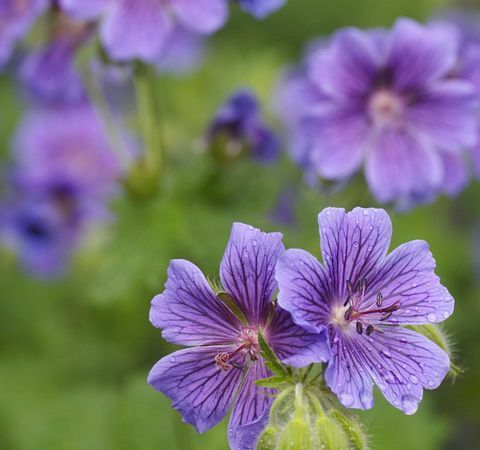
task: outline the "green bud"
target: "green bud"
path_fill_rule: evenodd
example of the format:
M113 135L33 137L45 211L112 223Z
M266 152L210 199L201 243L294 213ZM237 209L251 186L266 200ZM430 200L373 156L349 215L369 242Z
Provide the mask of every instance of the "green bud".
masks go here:
M128 174L124 181L124 185L128 193L134 198L144 200L153 197L158 192L159 186L159 173L146 165L145 161L140 160L132 165Z
M348 440L342 427L336 421L327 416L317 417L316 426L320 448L327 450L345 450L348 446Z
M259 439L257 446L257 450L276 450L276 444L278 431L275 427L270 425L266 427Z
M355 450L367 450L368 448L367 436L366 436L360 423L357 419L349 414L344 414L336 409L330 410L330 417L336 421L340 425L344 432L350 444L350 447Z
M300 417L294 416L285 428L280 438L280 441L278 446L278 450L314 450L311 437L311 432L308 423Z

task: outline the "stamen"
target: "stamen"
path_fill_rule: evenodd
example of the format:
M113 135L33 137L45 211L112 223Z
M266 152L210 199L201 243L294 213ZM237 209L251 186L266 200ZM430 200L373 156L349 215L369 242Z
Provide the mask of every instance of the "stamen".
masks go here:
M359 289L364 293L366 290L367 286L367 282L365 278L363 278L359 280Z
M353 309L352 308L351 306L347 311L346 311L344 316L345 320L349 321L351 317Z
M352 295L354 294L354 289L352 284L350 280L347 280L346 283L349 294Z
M383 302L383 296L381 292L378 292L377 295L376 301L376 305L379 307L381 307Z
M374 329L373 325L369 324L366 329L366 335L369 336L374 330Z
M380 321L384 321L388 319L392 316L392 312L386 312L380 319Z
M361 335L363 331L363 327L361 322L357 321L356 324L356 329L357 333Z
M215 366L220 370L226 371L227 370L231 367L233 367L231 365L227 363L230 359L230 355L229 354L225 352L221 352L215 356Z
M348 305L350 301L351 297L350 295L347 295L347 297L343 305L344 307Z

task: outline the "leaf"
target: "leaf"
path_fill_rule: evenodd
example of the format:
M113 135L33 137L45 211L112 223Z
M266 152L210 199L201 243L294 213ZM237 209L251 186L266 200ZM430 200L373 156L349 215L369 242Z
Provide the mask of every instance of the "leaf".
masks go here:
M237 317L240 320L245 324L249 324L244 314L234 299L226 292L222 291L222 292L217 293L217 295L229 308Z
M285 377L276 375L268 378L260 379L255 381L255 385L268 388L278 388L280 384L284 383L289 380L284 379L286 378Z
M289 372L285 366L280 362L275 354L265 339L262 333L260 331L258 335L259 344L262 354L263 358L265 359L266 365L271 371L278 375L289 376Z

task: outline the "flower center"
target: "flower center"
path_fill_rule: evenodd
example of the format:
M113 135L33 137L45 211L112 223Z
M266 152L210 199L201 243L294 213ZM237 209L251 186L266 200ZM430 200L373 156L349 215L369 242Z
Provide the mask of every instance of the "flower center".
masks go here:
M242 369L252 362L258 360L260 354L260 350L258 342L258 328L247 326L242 328L236 342L236 348L231 352L220 352L214 358L216 367L220 370L224 370L225 371L233 367L235 368Z
M380 89L373 93L370 98L368 104L368 112L373 123L377 126L383 127L384 126L400 126L402 122L404 106L402 99L397 95L386 89Z
M351 323L355 322L356 333L361 334L365 331L367 336L375 331L379 331L377 323L389 320L393 313L399 309L399 305L397 301L387 306L384 304L383 296L380 291L373 297L371 301L366 300L367 281L363 278L354 285L349 281L346 282L347 288L347 296L343 305L334 307L332 314L332 323L337 326L343 329L347 329Z

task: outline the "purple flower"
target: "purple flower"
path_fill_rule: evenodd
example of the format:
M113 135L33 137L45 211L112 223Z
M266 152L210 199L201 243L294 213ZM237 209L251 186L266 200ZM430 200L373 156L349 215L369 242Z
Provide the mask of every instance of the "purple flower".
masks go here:
M384 210L357 208L347 214L344 209L328 208L318 214L322 247L323 264L306 251L295 249L287 250L278 262L276 272L280 292L278 297L279 305L291 313L294 321L310 332L327 330L332 355L325 373L326 383L345 407L367 409L373 406L373 385L376 384L389 402L407 414L414 414L422 397L424 389L437 389L450 368L448 355L430 340L403 326L438 323L452 315L454 300L434 272L435 263L426 242L417 240L401 245L387 256L392 230L390 218Z
M12 52L17 41L24 36L28 32L35 21L45 10L49 4L49 0L0 0L0 67L7 62Z
M256 159L263 162L269 162L276 159L279 153L280 149L279 141L275 135L263 122L260 117L260 107L256 96L251 92L247 90L240 90L231 95L231 96L223 106L219 109L208 130L206 138L210 146L214 145L217 141L223 141L219 143L226 145L226 149L231 156L235 156L245 149L251 152L252 156Z
M378 30L366 31L351 28L339 31L329 42L312 50L307 59L306 66L300 82L298 75L292 80L297 90L302 87L303 98L299 99L289 125L295 129L294 139L301 135L301 141L295 145L295 155L324 178L334 180L349 178L364 164L367 183L379 202L396 202L400 207L431 199L443 190L446 173L442 160L474 144L476 140L475 93L471 83L450 77L457 61L458 50L455 40L441 27L426 27L407 19L399 19L391 31ZM287 93L296 91L287 83Z
M78 245L89 224L106 220L109 216L105 202L117 191L116 180L120 173L120 164L107 142L102 128L92 110L86 106L73 108L36 111L23 121L14 140L15 165L11 173L10 192L2 213L1 227L5 242L18 253L26 269L38 276L51 276L61 273L69 256Z
M101 40L110 57L116 60L124 60L139 59L149 62L155 62L164 50L176 28L177 23L191 32L203 35L210 34L218 30L226 22L228 15L228 5L226 0L173 0L169 1L149 0L61 0L62 7L74 17L84 19L102 16L100 31Z
M271 390L257 387L254 380L271 376L259 350L258 335L260 330L283 363L298 367L325 360L328 356L325 335L310 333L293 324L288 313L275 307L272 301L276 288L274 269L277 260L284 250L280 233L264 233L250 226L238 223L233 225L230 238L220 268L220 278L226 292L247 319L243 323L212 289L201 271L193 264L184 260L173 260L170 265L165 291L153 299L150 314L151 324L163 329L163 337L169 342L190 347L162 358L151 370L148 380L151 385L172 399L174 408L180 411L185 421L195 426L199 432L204 432L217 423L225 416L231 404L234 403L229 425L229 443L233 450L253 449L259 433L265 424L272 401Z
M29 54L22 64L20 70L20 77L33 96L45 102L66 102L81 101L85 98L85 94L82 80L75 66L75 55L77 48L90 36L90 28L86 23L73 21L59 11L55 16L50 39L45 46Z
M247 12L260 19L262 19L282 7L286 2L286 0L233 0L240 5L243 10Z

